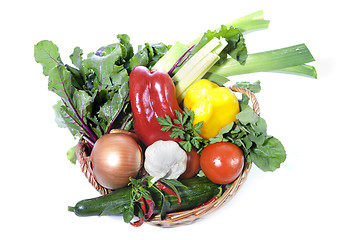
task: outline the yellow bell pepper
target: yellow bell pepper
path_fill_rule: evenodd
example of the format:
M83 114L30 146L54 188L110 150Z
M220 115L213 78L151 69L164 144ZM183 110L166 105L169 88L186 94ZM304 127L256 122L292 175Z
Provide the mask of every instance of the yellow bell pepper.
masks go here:
M224 87L220 87L216 84L205 79L201 79L190 86L186 93L184 100L184 106L194 112L195 116L193 124L203 121L203 125L201 129L201 135L204 139L208 139L217 136L220 130L227 125L236 120L235 115L240 112L238 100L234 93L230 90Z

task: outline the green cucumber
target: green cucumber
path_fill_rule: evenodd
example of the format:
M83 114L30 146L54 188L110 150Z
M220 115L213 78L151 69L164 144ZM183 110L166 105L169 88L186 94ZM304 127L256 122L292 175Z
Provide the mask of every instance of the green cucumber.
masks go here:
M191 209L200 205L208 201L219 193L220 189L218 185L212 182L205 177L194 177L194 178L182 180L180 181L187 187L178 187L179 194L182 200L179 205L177 197L171 195L163 192L165 199L164 205L166 213L181 211ZM78 216L91 216L122 215L123 211L131 204L131 187L125 187L103 196L80 201L73 207L69 207L68 210L75 213ZM155 205L154 214L160 213L161 211L160 207L162 202L162 197L159 192L151 188L149 189Z

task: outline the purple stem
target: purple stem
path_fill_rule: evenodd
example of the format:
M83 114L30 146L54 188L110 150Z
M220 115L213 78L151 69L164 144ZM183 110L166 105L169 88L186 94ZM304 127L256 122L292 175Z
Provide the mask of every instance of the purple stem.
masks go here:
M90 144L91 148L93 148L95 143L89 139L86 135L84 135L83 133L82 138Z
M177 61L169 71L168 74L171 75L174 70L179 67L183 65L186 60L190 57L191 53L191 52L195 46L195 45L191 46Z
M122 105L120 109L117 113L115 117L113 118L111 123L108 128L106 132L106 134L110 132L111 129L113 124L120 113L123 109L125 105L127 99L129 95L129 92L128 92L124 99L122 103Z
M73 118L73 119L85 132L91 140L92 142L96 142L97 138L92 132L90 128L85 124L82 118L80 118L80 117L74 106L70 100L66 91L65 90L66 96L67 96L71 107L77 118L79 119L80 123ZM67 106L63 98L62 100L65 106Z

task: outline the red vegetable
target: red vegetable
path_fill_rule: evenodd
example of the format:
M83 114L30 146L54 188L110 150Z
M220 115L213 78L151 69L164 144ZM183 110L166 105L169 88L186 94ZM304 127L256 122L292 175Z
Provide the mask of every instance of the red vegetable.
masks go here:
M205 206L217 200L218 198L219 197L215 196L208 201L202 204L197 207L193 208L196 209L197 209L203 206Z
M133 124L135 132L142 142L147 146L148 146L158 140L167 140L180 141L180 139L175 139L169 136L171 132L161 131L162 126L157 122L157 117L165 117L167 114L172 120L176 118L175 110L182 112L178 104L176 97L176 93L174 84L170 76L165 71L155 70L149 71L146 67L140 66L132 70L129 79L129 93L131 106L133 114Z
M147 220L151 217L154 211L154 206L155 208L154 201L151 199L147 199L141 196L139 200L140 206L143 213L144 218L140 218L140 219L134 222L130 222L131 225L135 227L139 227L140 226ZM148 211L146 213L146 207L145 200L146 202L148 207Z
M228 142L219 142L217 143L211 144L205 147L202 152L200 158L200 165L202 170L206 176L213 182L219 184L226 184L230 183L236 179L240 174L243 168L244 164L244 157L243 153L239 147L232 143Z
M172 190L165 185L160 182L157 182L156 185L156 187L160 188L159 189L164 191L165 192L178 198L178 204L182 203L181 202L181 197L179 196Z
M180 175L179 179L186 179L190 178L194 176L199 172L200 168L200 157L195 148L193 146L190 152L186 152L187 156L187 162L186 171L181 175Z

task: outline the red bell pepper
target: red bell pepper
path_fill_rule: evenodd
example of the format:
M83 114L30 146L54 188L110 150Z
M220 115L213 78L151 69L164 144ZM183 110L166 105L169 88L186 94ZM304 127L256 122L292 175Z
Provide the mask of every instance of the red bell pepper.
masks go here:
M171 140L179 142L182 139L175 139L169 136L171 131L166 132L161 130L162 126L158 122L157 117L165 117L166 114L172 119L176 118L175 109L181 113L183 113L177 102L175 86L170 76L165 71L157 70L153 70L151 71L145 67L140 66L135 68L134 68L130 74L129 81L129 93L131 106L133 114L133 124L135 132L142 142L147 146L148 146L158 140Z

